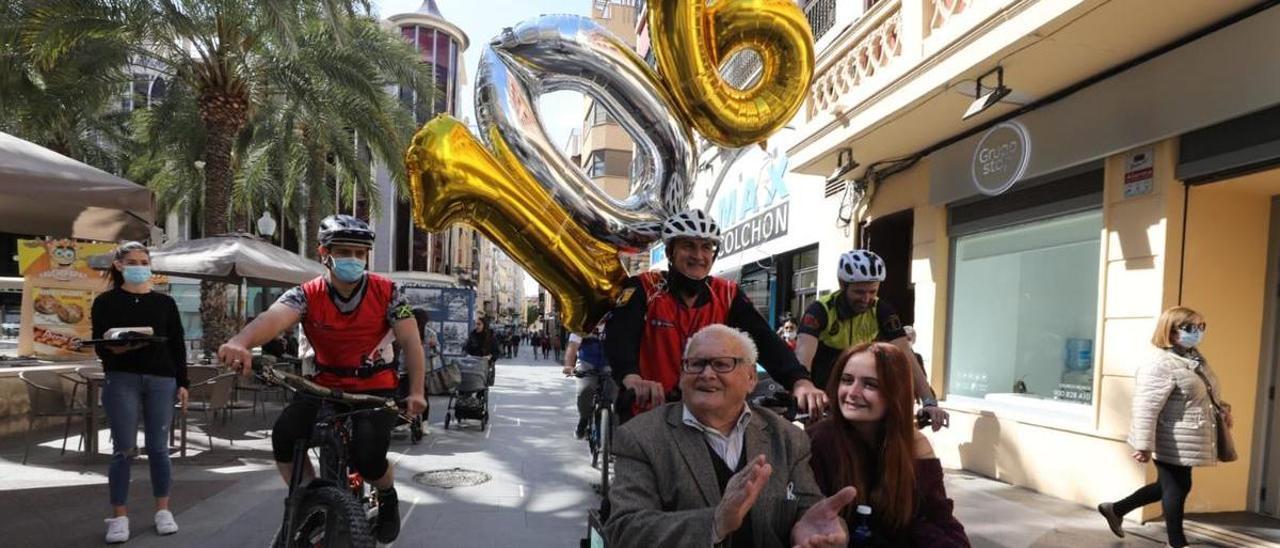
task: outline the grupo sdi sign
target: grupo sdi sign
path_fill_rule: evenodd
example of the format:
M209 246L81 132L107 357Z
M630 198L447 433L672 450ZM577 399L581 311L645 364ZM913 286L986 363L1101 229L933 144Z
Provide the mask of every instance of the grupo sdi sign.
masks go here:
M974 185L981 193L992 196L1001 194L1009 189L1025 174L1031 155L1031 142L1028 130L1018 122L1005 122L992 127L982 136L974 150L971 166L971 174Z

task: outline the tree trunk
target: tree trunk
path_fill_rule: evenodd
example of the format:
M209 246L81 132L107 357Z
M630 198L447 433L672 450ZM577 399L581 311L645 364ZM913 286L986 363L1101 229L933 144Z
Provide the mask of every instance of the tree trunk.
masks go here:
M306 170L306 185L308 201L306 223L306 257L317 260L318 230L321 219L327 215L324 206L323 193L327 191L327 155L320 147L307 146L310 151L308 164Z
M230 193L233 180L231 153L234 141L246 122L248 102L245 94L218 90L203 92L199 98L200 115L206 130L207 138L204 153L205 175L203 231L206 237L229 232ZM231 336L236 322L228 314L225 284L205 281L201 283L201 319L203 330L202 347L207 356L214 351Z

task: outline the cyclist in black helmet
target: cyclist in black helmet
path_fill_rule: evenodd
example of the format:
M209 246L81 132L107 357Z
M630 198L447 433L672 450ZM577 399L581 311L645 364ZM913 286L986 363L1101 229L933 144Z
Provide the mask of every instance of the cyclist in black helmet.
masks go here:
M328 272L285 293L279 300L218 350L219 360L250 375L251 349L272 339L279 333L300 322L315 354L317 373L313 380L320 385L352 393L363 393L394 399L398 384L397 365L392 355L391 341L399 343L410 379L407 414L414 417L425 409L423 346L410 303L391 279L365 271L375 235L366 223L348 215L332 215L322 220L319 229L319 255ZM385 413L361 415L354 419L353 462L361 475L378 489L380 506L375 532L378 542L390 543L399 535L400 519L392 469L386 458L396 417ZM319 405L313 398L298 398L282 411L272 430L273 453L282 477L288 484L295 441L310 435ZM316 475L308 461L304 480Z

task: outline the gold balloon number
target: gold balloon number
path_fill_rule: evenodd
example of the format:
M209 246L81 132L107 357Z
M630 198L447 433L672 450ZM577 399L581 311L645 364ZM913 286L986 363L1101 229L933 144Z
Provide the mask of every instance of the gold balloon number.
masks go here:
M670 89L681 118L709 140L725 147L739 147L762 141L789 121L799 109L812 79L815 55L812 34L804 14L793 0L717 0L709 5L703 0L654 0L649 3L649 23L653 47L664 82ZM719 76L719 64L744 48L752 50L762 59L762 74L757 84L746 89L736 89Z
M457 119L441 114L419 130L406 154L406 163L412 195L414 220L419 227L428 231L443 231L456 222L466 224L477 229L510 255L558 299L561 310L561 323L571 330L585 331L607 312L627 275L617 257L618 249L592 237L523 169L499 136L493 136L494 150L492 154Z

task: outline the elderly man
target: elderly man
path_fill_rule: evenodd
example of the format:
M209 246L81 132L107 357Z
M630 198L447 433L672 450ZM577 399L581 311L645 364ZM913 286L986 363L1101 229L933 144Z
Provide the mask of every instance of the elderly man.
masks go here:
M617 459L615 483L609 493L612 512L605 529L611 546L625 547L731 545L735 547L844 547L848 531L838 513L854 499L856 492L851 486L823 500L811 472L809 441L803 432L770 411L749 406L745 399L756 383L756 346L746 332L712 323L691 336L681 364L680 385L684 399L637 416L619 429L613 448Z

